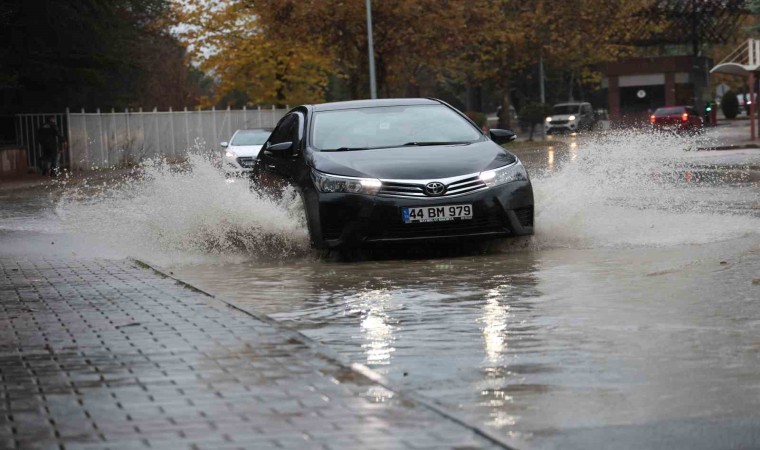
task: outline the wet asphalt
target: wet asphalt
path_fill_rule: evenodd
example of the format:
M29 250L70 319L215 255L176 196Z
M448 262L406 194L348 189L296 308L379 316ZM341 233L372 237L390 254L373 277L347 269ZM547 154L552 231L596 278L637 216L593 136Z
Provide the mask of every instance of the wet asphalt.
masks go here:
M760 150L673 153L670 159L657 160L629 180L615 157L599 156L608 143L590 143L582 137L566 137L549 147L517 149L536 185L538 233L533 239L451 254L409 254L352 262L324 261L308 255L275 258L263 256L162 261L161 266L175 276L250 311L265 314L385 376L397 387L420 395L488 429L521 449L598 448L707 449L760 448L760 263L760 189L757 184ZM87 256L150 257L88 237L86 232L68 233L55 210L56 190L36 189L2 193L0 244L10 254L62 252Z

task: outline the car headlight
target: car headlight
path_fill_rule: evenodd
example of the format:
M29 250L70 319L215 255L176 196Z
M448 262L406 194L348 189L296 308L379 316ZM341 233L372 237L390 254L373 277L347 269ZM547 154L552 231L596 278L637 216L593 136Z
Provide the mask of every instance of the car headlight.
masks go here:
M574 115L570 115L568 118L569 121L574 121L576 118L576 116Z
M238 157L237 156L236 153L233 152L228 150L227 152L226 150L225 156L230 159L234 159Z
M489 187L496 186L516 181L528 181L528 175L524 167L518 159L517 162L511 165L496 169L481 172L479 176L480 180L484 182Z
M378 192L382 184L380 180L372 178L361 178L347 177L327 174L312 170L312 180L319 191L325 193L348 193L374 195Z
M552 120L552 118L550 117L546 117L546 122L551 122Z

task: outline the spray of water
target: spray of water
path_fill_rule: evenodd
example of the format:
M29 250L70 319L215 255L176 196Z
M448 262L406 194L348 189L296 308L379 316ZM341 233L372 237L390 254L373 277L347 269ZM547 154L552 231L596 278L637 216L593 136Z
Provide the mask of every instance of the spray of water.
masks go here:
M200 155L190 155L184 164L178 165L161 160L144 162L136 171L97 185L85 183L65 188L55 210L69 231L77 232L128 250L134 256L147 258L160 264L178 264L202 261L209 257L224 257L228 259L259 257L275 258L302 255L309 249L300 199L292 192L277 200L251 190L246 179L228 180L208 158Z
M758 185L724 177L715 182L695 182L724 169L703 158L704 152L688 151L696 146L690 139L679 136L623 131L584 138L564 156L566 160L550 166L545 174L533 174L536 208L536 235L533 239L509 241L504 247L512 251L526 248L662 246L705 243L742 237L760 230L758 214ZM303 256L310 251L301 200L292 193L274 200L249 189L247 181L229 182L207 157L190 155L183 164L170 164L164 161L147 161L136 171L100 184L88 183L65 186L56 211L67 229L124 249L130 254L163 264L195 263L221 257L225 260ZM744 205L745 213L737 212L736 204Z
M760 221L755 210L741 215L731 205L752 205L759 198L757 185L743 182L741 173L733 175L715 163L697 150L695 138L669 134L655 134L631 130L610 132L585 139L568 152L558 172L536 176L533 181L535 193L537 230L535 244L541 247L599 247L662 246L705 243L745 236L760 230ZM709 174L718 174L716 182L709 182Z

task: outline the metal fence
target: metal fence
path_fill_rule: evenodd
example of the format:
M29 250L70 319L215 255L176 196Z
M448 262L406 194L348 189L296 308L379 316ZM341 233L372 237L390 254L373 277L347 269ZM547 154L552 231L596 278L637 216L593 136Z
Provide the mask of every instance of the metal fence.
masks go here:
M37 140L37 131L47 117L54 116L68 146L68 150L61 164L73 170L85 170L96 167L120 166L134 163L146 158L163 157L179 159L190 150L205 151L218 148L219 142L228 140L237 129L250 128L273 128L279 119L286 113L287 109L264 108L233 110L229 109L223 110L144 111L105 112L67 112L63 114L21 114L16 116L16 143L29 149L29 165L36 167L39 160L40 149Z
M54 117L59 130L66 140L66 133L68 122L66 113L55 113L51 114L19 114L15 115L14 127L16 144L27 148L28 167L39 167L39 163L41 156L41 150L38 138L38 130L50 117ZM61 154L62 160L60 164L66 166L68 165L68 154Z

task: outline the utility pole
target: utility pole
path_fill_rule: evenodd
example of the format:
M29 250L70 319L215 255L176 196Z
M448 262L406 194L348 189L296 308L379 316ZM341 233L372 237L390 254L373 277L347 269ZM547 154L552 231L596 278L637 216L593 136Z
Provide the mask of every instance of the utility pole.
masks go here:
M539 69L540 91L540 101L542 105L545 104L546 99L545 98L545 89L544 74L544 70L543 57L541 52L539 63ZM546 123L542 121L541 126L541 135L543 140L547 139L546 138Z
M544 75L544 71L543 58L541 54L539 62L539 69L540 91L540 101L543 105L545 102L545 92Z
M371 99L377 99L377 92L375 72L375 64L373 42L373 32L371 8L371 0L366 0L367 20L367 31L368 51L369 67L370 87Z

